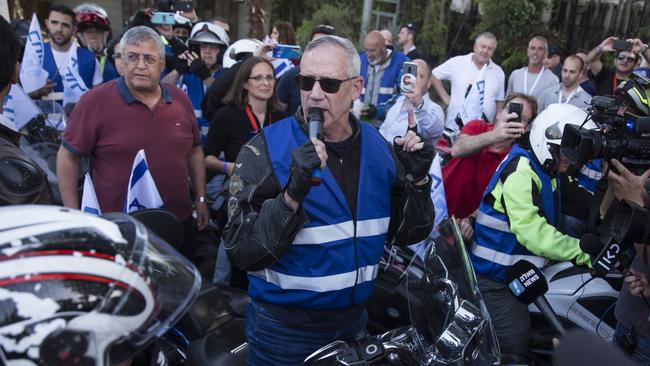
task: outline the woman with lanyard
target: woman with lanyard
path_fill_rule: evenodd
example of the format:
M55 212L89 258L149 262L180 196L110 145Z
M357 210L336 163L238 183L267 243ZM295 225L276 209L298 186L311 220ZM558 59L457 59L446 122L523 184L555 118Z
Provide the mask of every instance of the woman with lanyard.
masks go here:
M269 61L260 57L252 56L243 61L236 73L232 85L223 100L225 106L218 110L213 117L204 148L206 168L210 174L225 174L229 177L232 173L234 166L234 162L242 147L248 140L260 132L262 128L282 119L284 115L274 93L275 77L273 66ZM246 272L231 267L222 244L220 245L213 280L216 285L231 285L246 289L247 285ZM217 220L225 218L224 206L218 198L212 208L217 210ZM222 191L227 191L228 180L221 185ZM214 181L221 182L215 176ZM207 186L213 186L212 182Z

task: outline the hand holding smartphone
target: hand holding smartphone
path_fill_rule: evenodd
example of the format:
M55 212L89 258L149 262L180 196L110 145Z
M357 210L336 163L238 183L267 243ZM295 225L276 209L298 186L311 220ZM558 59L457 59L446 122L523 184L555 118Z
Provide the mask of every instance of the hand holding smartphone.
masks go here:
M510 102L508 106L508 114L516 113L517 117L515 119L511 119L508 121L521 122L522 122L521 118L523 107L522 103Z
M414 91L414 87L416 82L417 68L417 64L410 62L404 62L402 66L402 75L400 81L400 88L403 93L409 93Z
M612 48L616 51L628 51L628 52L632 50L633 44L624 40L617 40L619 39L615 40L614 41Z

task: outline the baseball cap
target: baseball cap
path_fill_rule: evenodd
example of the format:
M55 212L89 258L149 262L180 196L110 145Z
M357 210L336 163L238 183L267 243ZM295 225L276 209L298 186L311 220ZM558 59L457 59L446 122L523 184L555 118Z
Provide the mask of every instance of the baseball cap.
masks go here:
M559 48L555 45L549 44L548 49L548 57L555 56L553 55L557 55L561 56L561 52Z

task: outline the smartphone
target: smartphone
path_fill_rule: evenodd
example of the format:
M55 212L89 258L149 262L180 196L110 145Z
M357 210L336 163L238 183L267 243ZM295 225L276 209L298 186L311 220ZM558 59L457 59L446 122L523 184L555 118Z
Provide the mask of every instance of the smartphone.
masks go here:
M521 122L521 118L523 107L522 103L510 102L508 106L508 114L515 113L518 115L515 119L511 119L510 121L519 122Z
M281 58L293 60L300 60L300 50L301 52L300 46L296 45L287 45L279 44L273 48L272 55L273 58Z
M182 12L186 13L187 12L191 12L193 8L192 1L182 0L176 0L172 2L172 4L171 8L173 12Z
M400 81L400 87L403 92L413 92L413 84L415 84L417 72L417 64L410 62L404 62L402 66L402 75ZM409 84L405 83L405 77L410 77Z
M158 24L173 25L175 24L174 13L166 12L155 12L151 17L151 22L154 24Z
M632 43L624 41L625 40L615 40L613 45L613 49L617 51L631 51L633 46Z

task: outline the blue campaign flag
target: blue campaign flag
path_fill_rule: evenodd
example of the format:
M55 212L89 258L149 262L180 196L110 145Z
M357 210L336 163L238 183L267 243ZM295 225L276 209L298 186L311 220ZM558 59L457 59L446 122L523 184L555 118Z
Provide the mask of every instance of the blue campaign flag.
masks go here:
M69 103L77 103L82 95L89 90L79 73L76 47L77 47L75 43L72 44L73 49L69 52L70 58L64 73L62 76L62 80L64 89L63 105L67 105Z
M85 178L82 198L81 205L81 211L97 216L101 215L101 211L96 195L92 181L90 175L86 172Z
M18 84L14 84L11 88L9 94L5 97L3 107L3 112L6 117L14 123L17 129L21 128L34 117L41 113L40 108L35 104Z
M148 208L159 208L163 207L163 201L157 189L146 160L145 152L141 149L137 154L134 161L129 181L129 185L127 193L127 197L125 205L124 212L128 213Z

